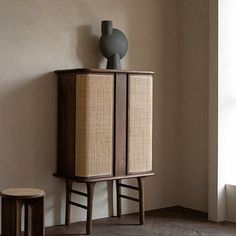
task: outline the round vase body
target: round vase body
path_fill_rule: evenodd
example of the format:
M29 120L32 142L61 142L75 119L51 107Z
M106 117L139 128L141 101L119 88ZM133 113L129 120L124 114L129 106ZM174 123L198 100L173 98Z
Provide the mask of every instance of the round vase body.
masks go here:
M112 22L110 21L103 21L102 24L102 31L103 33L100 39L99 43L100 49L104 57L108 58L107 68L110 69L121 69L120 63L120 59L124 57L127 51L128 47L128 43L127 39L124 34L124 33L117 29L113 29L112 26Z

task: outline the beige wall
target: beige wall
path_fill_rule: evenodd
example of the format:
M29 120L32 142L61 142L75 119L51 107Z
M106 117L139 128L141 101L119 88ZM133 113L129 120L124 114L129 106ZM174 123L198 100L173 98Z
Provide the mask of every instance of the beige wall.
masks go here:
M123 68L155 71L154 94L154 169L156 176L147 180L146 191L147 210L175 205L178 198L176 181L178 176L179 149L180 145L178 130L180 86L178 75L178 1L174 0L80 0L20 0L0 1L0 98L0 189L16 186L29 186L42 188L47 190L45 209L46 219L46 225L50 225L63 223L64 205L64 186L62 181L53 177L56 167L56 123L57 95L56 78L52 71L59 69L82 67L105 67L105 62L99 53L97 45L100 34L100 21L104 19L112 19L115 26L123 30L129 39L129 49L127 57L122 61ZM106 185L101 183L97 185L95 193L94 212L94 218L108 216ZM181 128L192 128L192 122L197 122L200 115L201 126L206 120L201 108L202 98L199 103L195 102L195 98L182 88L183 95L190 96L191 100L196 106L191 122L186 119L190 111L185 112L182 107L183 116L187 123ZM191 78L191 83L197 83L198 77L187 74L182 80L187 83L186 89L191 88L198 99L197 92L202 92L205 97L204 76L200 80L196 92L187 79ZM195 147L206 149L200 140L198 145L194 146L189 143L193 156L193 163L202 168L205 156L199 151L193 152ZM73 213L72 221L84 219L85 215L84 211L76 209ZM189 182L182 187L185 194L189 185L192 191L204 182L205 168L203 168L203 176L198 185L191 187ZM187 159L187 152L182 163L186 163L190 170L194 168ZM137 210L136 206L125 207L124 212ZM198 139L205 126L201 129L194 128ZM196 176L191 178L191 171L185 176L196 182ZM183 63L187 58L187 53L182 59ZM200 206L205 206L205 202L201 202ZM201 43L201 50L206 48ZM206 198L203 191L201 198ZM195 62L193 57L190 62ZM83 189L82 185L78 186Z
M179 189L180 205L183 206L207 212L208 208L208 119L209 73L209 28L208 23L209 13L207 0L182 0L180 4L180 11L179 46L179 57L180 101L180 135L181 145L179 167Z

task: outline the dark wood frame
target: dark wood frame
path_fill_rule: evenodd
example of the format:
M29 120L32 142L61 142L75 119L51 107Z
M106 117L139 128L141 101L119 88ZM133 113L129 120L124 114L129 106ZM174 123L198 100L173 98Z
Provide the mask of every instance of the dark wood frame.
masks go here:
M76 145L75 141L76 119L76 74L81 74L86 73L91 74L95 73L101 75L102 73L113 75L113 171L112 175L105 176L103 177L118 176L124 176L136 173L128 173L128 157L127 152L128 148L127 144L128 136L128 97L129 75L142 74L148 75L154 72L127 71L119 70L89 69L72 69L70 70L55 71L58 75L58 136L57 138L58 142L57 151L58 155L57 168L57 173L67 176L75 177L75 156ZM141 173L150 173L145 171Z
M68 73L122 73L139 74L154 74L154 72L150 71L145 71L129 70L123 70L107 69L98 69L82 68L76 68L74 69L57 70L54 72L59 75L61 74Z

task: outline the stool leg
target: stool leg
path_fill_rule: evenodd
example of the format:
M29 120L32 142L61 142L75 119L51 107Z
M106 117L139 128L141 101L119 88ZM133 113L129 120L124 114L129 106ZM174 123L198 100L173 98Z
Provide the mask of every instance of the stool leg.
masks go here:
M92 229L92 220L93 204L93 199L95 184L95 182L91 182L89 183L90 182L86 183L88 196L87 199L87 216L86 229L86 233L89 234L90 234L90 233Z
M25 206L25 220L24 225L25 223L25 229L24 236L28 236L32 235L32 230L31 232L32 224L32 211L30 206L27 201L28 200L24 200L24 202L23 202Z
M27 200L27 204L30 205L32 213L31 222L31 228L32 236L43 236L45 235L44 228L44 197L38 197L40 198L31 199Z
M144 178L142 177L138 177L137 180L138 180L139 194L139 220L141 225L145 224L144 223L145 218L144 205Z
M29 223L29 207L27 203L25 203L25 212L24 227L24 236L28 236L29 234L29 227L28 229Z
M2 200L2 216L1 220L2 230L2 236L20 236L21 234L21 216L22 202L17 200L3 197Z
M71 191L73 182L70 180L66 180L66 204L65 219L65 224L67 227L70 223L70 217L71 205L70 207L69 201L71 201L71 194L70 189Z
M121 192L121 187L120 186L121 180L116 180L116 184L117 196L117 216L120 217L121 217L121 196L120 198Z

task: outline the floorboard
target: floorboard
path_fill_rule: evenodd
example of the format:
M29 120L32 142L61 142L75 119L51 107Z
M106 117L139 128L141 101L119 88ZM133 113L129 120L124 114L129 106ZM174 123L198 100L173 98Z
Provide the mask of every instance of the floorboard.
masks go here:
M207 221L207 214L179 207L174 207L146 212L146 223L142 226L138 225L138 215L136 214L125 215L120 218L114 217L96 220L93 221L93 232L90 236L158 236L228 236L236 236L236 224L227 222L221 223L215 223ZM85 235L85 222L71 224L70 226L57 226L46 228L46 236L66 236Z

